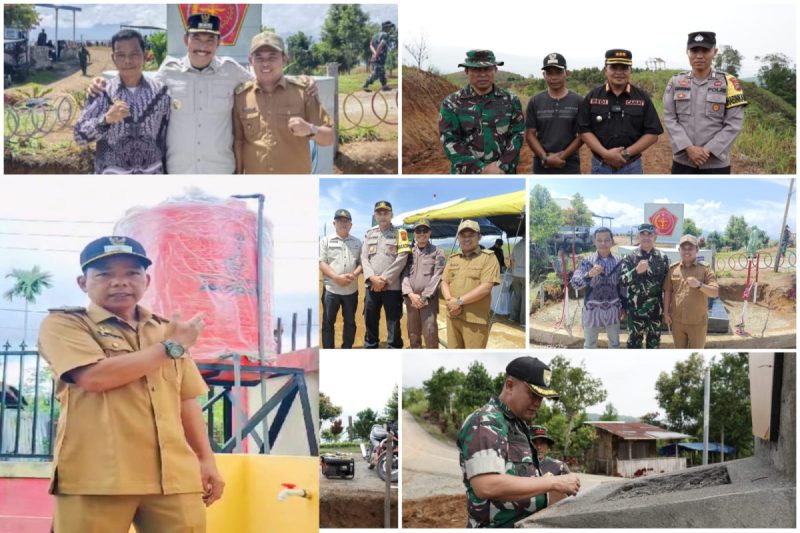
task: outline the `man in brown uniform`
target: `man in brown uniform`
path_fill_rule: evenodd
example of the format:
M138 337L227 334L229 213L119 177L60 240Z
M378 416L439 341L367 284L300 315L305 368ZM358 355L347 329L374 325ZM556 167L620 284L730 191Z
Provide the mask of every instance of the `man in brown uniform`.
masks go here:
M264 32L255 36L251 42L249 59L257 78L236 88L233 114L235 143L236 172L240 174L310 174L312 170L311 155L308 140L312 139L319 145L333 144L334 134L328 114L321 106L316 96L307 95L303 85L283 75L283 69L288 62L283 41L278 35L272 32Z
M485 348L488 342L492 287L500 283L499 264L491 249L481 250L478 245L481 237L479 224L472 220L463 220L458 228L457 237L461 251L450 256L443 273L441 286L443 296L447 302L448 315L447 322L447 336L448 348Z
M719 293L718 284L714 274L710 267L697 261L698 246L696 237L689 235L683 235L679 242L681 261L669 267L664 283L664 323L671 325L675 348L703 348L705 344L708 318L708 298L717 298Z
M430 222L426 219L420 219L414 227L415 244L401 276L401 287L407 310L407 326L410 348L422 348L422 338L425 338L425 348L438 349L439 343L437 318L439 305L438 289L446 259L442 251L430 242L431 231Z
M151 264L141 244L129 238L112 236L98 239L88 244L79 257L83 273L76 281L92 302L86 307L55 309L41 324L38 349L51 366L56 380L56 393L61 406L54 452L54 468L49 492L55 495L54 529L56 533L127 532L133 522L139 533L205 532L205 506L220 498L224 483L216 467L197 397L208 390L193 360L184 353L197 339L203 327L202 314L183 322L176 313L171 322L137 305L151 281L145 269Z

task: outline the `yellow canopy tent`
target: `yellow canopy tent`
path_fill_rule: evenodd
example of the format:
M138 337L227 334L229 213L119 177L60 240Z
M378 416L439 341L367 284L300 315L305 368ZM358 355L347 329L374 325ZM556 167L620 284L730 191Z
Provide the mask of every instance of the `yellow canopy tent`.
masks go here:
M431 222L438 221L450 220L477 219L482 218L487 219L511 237L524 234L524 222L526 195L524 190L472 200L467 200L451 206L426 212L412 215L403 219L404 224L412 224L421 218L428 218Z

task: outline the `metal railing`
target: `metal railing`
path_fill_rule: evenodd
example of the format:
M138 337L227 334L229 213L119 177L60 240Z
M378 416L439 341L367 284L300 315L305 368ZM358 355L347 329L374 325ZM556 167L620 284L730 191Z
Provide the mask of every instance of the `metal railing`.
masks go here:
M16 348L7 340L0 352L0 461L18 459L51 461L60 407L55 398L55 383L49 366L36 350L27 350L28 346L22 341ZM296 350L301 343L300 336L305 332L305 347L309 348L312 344L312 309L308 308L305 324L298 324L298 313L292 313L290 336L291 351ZM279 317L274 333L276 337L276 353L283 353L283 330L282 321ZM229 417L224 417L223 426L215 428L229 438L232 433ZM226 391L224 387L210 386L209 398L222 397ZM270 441L275 439L274 430L270 429ZM211 414L210 426L214 429L214 415ZM225 405L223 410L227 411L233 406Z

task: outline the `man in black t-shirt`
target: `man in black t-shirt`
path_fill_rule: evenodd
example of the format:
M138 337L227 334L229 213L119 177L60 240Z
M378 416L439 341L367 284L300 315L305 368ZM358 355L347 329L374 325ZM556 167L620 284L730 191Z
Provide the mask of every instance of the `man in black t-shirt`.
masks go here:
M641 154L656 142L663 129L657 113L648 94L630 83L632 68L632 54L629 50L613 49L607 51L604 71L607 80L605 84L589 92L581 105L578 115L578 130L583 140L593 153L591 174L643 174Z
M542 72L548 89L529 99L526 115L526 142L534 154L533 163L533 174L580 174L580 167L579 149L582 144L577 127L578 108L584 99L576 93L567 89L566 81L569 74L564 56L557 53L551 53L544 58Z

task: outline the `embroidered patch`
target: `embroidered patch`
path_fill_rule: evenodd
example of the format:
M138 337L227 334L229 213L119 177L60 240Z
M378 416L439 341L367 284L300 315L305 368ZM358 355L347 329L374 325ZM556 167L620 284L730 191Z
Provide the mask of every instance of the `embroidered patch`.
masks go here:
M646 101L642 100L626 100L625 103L626 106L633 106L644 107Z
M590 100L590 104L607 105L608 105L608 99L595 98L591 98Z

